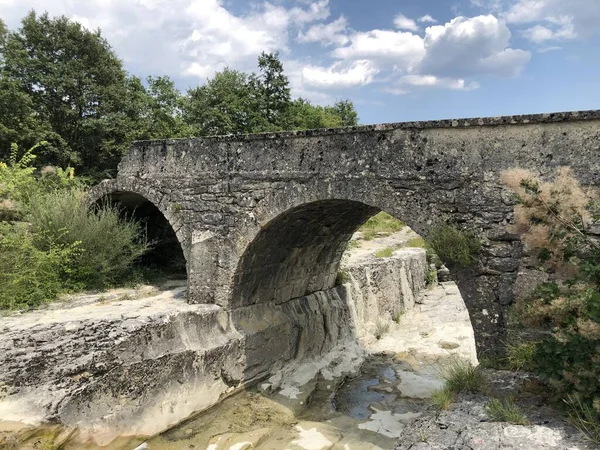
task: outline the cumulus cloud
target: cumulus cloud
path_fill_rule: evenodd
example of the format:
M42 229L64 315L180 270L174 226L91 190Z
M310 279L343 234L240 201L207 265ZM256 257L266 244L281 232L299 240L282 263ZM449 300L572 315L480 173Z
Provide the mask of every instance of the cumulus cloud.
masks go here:
M347 20L343 16L334 21L324 24L322 23L311 26L306 32L300 31L298 37L298 42L305 43L319 42L325 46L334 44L337 45L344 45L348 43L350 39L346 36Z
M510 47L511 33L505 22L492 15L483 15L471 18L458 17L442 25L435 25L427 27L423 36L407 31L377 30L348 34L349 43L332 50L331 56L347 65L358 60L368 61L383 75L400 77L392 89L396 93L407 92L416 87L434 87L458 90L469 90L479 88L477 81L465 81L475 77L487 75L506 77L518 76L531 58L531 52ZM336 78L331 77L329 82L336 83Z
M408 32L385 30L373 30L366 32L357 32L349 36L350 40L350 45L337 48L331 53L332 57L345 60L367 59L373 61L375 64L385 66L392 64L407 69L411 67L422 59L425 51L424 47L423 40L420 36Z
M502 76L515 76L519 74L530 59L532 55L527 51L509 48L511 33L507 26L492 15L470 18L458 17L443 25L434 26L427 28L424 40L425 55L420 64L420 70L424 73L447 77L461 77L482 74L492 74Z
M414 20L407 17L402 14L398 14L394 19L394 24L397 28L402 30L417 31L419 30L419 27Z
M344 67L343 63L336 63L327 68L318 66L311 66L305 67L302 71L302 78L305 83L310 86L321 87L343 87L360 86L368 84L372 82L373 78L379 71L379 70L371 66L370 62L365 60L360 60L352 63L349 67Z

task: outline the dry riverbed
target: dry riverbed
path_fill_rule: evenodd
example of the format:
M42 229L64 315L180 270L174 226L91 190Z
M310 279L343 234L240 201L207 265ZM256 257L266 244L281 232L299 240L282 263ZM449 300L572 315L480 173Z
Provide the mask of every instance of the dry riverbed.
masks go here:
M429 399L433 391L442 386L441 374L447 366L461 360L477 364L473 333L466 308L455 284L448 282L428 289L417 298L414 306L386 325L387 329L377 338L371 333L362 333L358 341L346 341L324 357L290 365L257 386L227 398L217 405L150 439L131 437L112 442L108 448L134 450L198 449L203 450L301 450L452 449L459 450L526 449L593 449L550 408L546 397L531 390L535 383L529 377L508 372L486 371L491 391L497 396L515 392L524 401L525 411L533 425L519 426L490 422L485 412L488 397L477 395L460 397L448 412L436 413ZM61 429L48 427L42 436L38 430L4 422L0 437L0 448L29 449L53 449L53 442L63 441L62 449L95 449L60 435ZM408 228L397 233L369 241L359 240L347 253L343 264L354 264L376 259L375 253L384 248L392 248L396 255L415 236ZM159 296L170 302L177 301L182 292L180 286L173 286L159 293L147 287L136 291L124 290L105 294L102 303L115 302L129 311L128 302L135 303ZM99 302L97 296L82 296L75 300L81 307ZM26 320L36 320L34 315Z

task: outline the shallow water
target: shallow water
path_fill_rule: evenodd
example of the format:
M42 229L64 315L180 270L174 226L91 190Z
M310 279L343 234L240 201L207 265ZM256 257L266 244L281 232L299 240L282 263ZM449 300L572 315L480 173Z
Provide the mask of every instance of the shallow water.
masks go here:
M146 441L143 448L161 450L177 449L236 450L251 448L264 450L277 449L303 449L307 450L336 449L390 449L394 447L399 431L429 407L429 401L422 399L415 399L403 396L398 387L401 381L398 373L406 372L411 367L404 361L387 357L370 357L363 365L359 376L346 380L315 380L300 389L299 399L295 402L278 394L268 395L257 390L249 390L233 396L207 411L158 436ZM341 384L337 390L333 389L332 383Z

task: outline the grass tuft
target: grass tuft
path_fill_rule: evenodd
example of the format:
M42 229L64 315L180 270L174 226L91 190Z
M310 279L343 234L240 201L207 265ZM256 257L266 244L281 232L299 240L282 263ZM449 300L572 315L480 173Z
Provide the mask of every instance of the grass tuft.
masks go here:
M482 371L480 367L461 361L456 361L446 368L442 375L445 382L445 387L456 394L466 392L475 393L481 392L485 385L485 379Z
M335 285L338 286L343 285L350 282L351 278L348 269L343 269L339 271L338 272L336 276Z
M568 422L584 434L588 440L596 444L600 445L600 406L599 404L597 410L592 406L582 403L581 400L576 396L569 396L564 401L569 409Z
M469 266L474 264L478 261L481 250L481 242L478 237L474 232L461 230L454 226L446 223L440 223L430 229L426 240L433 250L444 262L457 264L463 266Z
M377 340L381 339L384 335L388 333L390 328L390 322L388 318L380 317L376 320L375 327L375 337Z
M490 420L498 422L505 422L517 425L527 425L531 424L521 411L512 398L507 398L503 400L496 398L491 399L486 407L486 411Z
M434 391L431 398L434 407L439 411L448 410L456 398L456 394L452 391L446 387Z
M532 363L536 349L538 343L532 342L524 342L517 344L511 344L507 345L507 351L506 360L509 370L519 371L524 370L531 371L532 367Z

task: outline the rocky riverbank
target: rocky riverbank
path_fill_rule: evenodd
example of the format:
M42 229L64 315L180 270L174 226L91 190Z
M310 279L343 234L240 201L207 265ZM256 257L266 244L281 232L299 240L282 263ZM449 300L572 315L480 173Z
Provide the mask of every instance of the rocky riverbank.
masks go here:
M455 449L587 449L592 447L551 408L547 398L527 391L532 380L510 372L485 372L494 395L514 394L525 400L525 411L533 426L518 426L491 422L484 411L490 397L479 395L460 397L449 411L436 413L428 398L440 385L444 367L460 359L477 365L473 332L467 310L454 282L425 287L425 274L428 269L423 249L402 247L415 236L407 228L399 233L354 245L344 259L344 284L330 291L314 294L279 306L265 305L227 313L212 305L188 305L184 302L185 286L180 283L75 297L37 311L3 317L0 326L0 380L3 384L0 399L0 447L14 449L94 449L98 448L167 450L185 448L207 450L281 449L300 450ZM375 257L381 248L392 248L390 256Z

